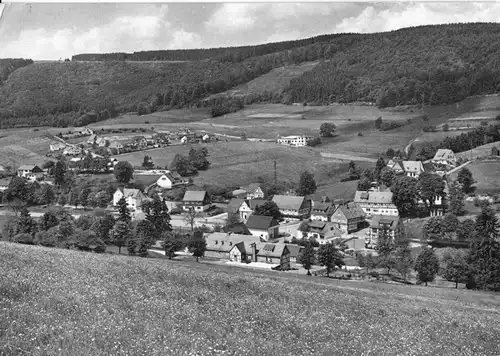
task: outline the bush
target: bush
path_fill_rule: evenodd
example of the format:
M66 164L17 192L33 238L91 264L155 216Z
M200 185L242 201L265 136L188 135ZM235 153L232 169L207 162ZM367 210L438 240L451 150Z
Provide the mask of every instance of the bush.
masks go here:
M382 131L386 131L390 130L403 126L404 124L398 122L392 121L390 122L383 122L380 127L379 130Z
M368 275L374 278L379 278L380 274L376 271L372 271L368 273Z
M358 135L360 137L364 136L363 135L363 133L362 132L358 132L357 136Z

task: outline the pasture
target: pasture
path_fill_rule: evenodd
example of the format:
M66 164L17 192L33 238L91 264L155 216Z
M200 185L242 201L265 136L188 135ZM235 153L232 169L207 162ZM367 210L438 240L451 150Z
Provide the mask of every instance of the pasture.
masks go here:
M275 272L263 272L185 262L96 254L19 245L0 241L0 354L67 355L195 355L364 355L368 354L401 355L429 354L450 355L496 355L500 341L500 298L495 294L445 288L383 284L366 281L344 281Z
M493 194L500 193L500 166L499 161L492 160L490 161L476 161L471 163L466 166L472 173L473 177L476 182L474 185L476 188L476 193L481 194ZM459 171L451 173L451 179L456 179Z

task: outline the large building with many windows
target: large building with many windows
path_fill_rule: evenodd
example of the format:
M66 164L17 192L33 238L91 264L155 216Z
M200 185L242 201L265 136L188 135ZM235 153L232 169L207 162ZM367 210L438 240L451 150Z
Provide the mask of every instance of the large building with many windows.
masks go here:
M294 136L289 136L281 137L277 139L277 143L280 144L292 146L297 147L306 146L308 142L313 140L315 138L311 136L301 135L292 135Z

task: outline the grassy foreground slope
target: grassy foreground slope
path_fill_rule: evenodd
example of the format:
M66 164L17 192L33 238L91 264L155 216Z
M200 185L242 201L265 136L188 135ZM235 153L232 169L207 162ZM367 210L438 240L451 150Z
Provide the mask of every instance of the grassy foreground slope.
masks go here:
M351 282L340 283L313 277L301 278L175 262L83 253L2 243L0 250L0 354L61 355L289 355L415 355L420 354L459 355L492 355L497 353L500 340L499 300L487 294L416 287L398 287Z

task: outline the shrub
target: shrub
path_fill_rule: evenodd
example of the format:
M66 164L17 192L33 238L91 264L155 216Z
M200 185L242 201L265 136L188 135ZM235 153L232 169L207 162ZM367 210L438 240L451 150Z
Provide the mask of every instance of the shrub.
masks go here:
M358 132L357 136L358 135L360 137L364 136L363 135L363 133L362 132Z
M403 124L398 122L392 121L388 122L383 122L380 127L379 130L384 131L392 130L393 129L403 126Z

